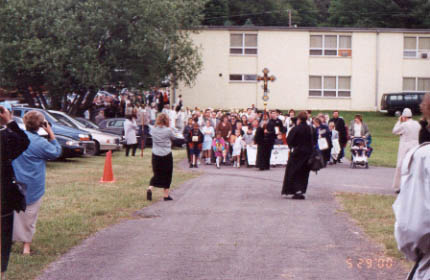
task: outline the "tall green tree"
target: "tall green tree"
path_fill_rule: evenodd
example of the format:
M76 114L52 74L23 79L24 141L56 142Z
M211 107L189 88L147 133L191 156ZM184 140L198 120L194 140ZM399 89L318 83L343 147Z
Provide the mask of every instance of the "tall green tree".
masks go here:
M223 25L227 20L234 25L244 25L248 18L254 25L265 26L287 26L289 23L288 9L292 11L292 23L299 26L314 26L318 24L318 11L315 3L311 0L267 0L263 1L249 0L209 0L206 5L205 13L205 19L204 23L210 25Z
M371 1L361 0L332 0L329 9L330 14L328 23L333 26L375 27L400 28L430 28L430 2L427 0L375 0Z
M131 87L143 86L147 87L159 85L162 80L169 78L174 82L181 82L192 84L202 65L198 51L191 41L189 31L200 24L203 1L181 0L80 0L2 0L0 8L0 66L0 87L17 88L24 92L30 88L37 91L48 91L57 106L68 92L77 92L79 97L76 104L86 103L82 108L75 107L72 113L78 113L89 106L98 89L104 85L119 82Z
M208 2L205 4L205 8L203 12L204 13L204 17L203 24L206 25L224 25L228 19L229 11L228 0L214 0L210 1L206 1Z

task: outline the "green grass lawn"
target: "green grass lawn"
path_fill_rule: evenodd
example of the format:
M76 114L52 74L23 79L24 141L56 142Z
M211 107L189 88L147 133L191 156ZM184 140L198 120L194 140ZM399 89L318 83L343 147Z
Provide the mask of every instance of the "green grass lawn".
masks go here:
M369 160L369 164L375 166L395 167L397 158L399 136L393 135L392 130L398 119L397 117L391 116L384 113L376 112L352 112L342 111L338 114L343 117L347 126L349 126L351 120L353 120L355 114L361 114L364 122L368 125L372 138L372 146L374 150L372 155ZM347 145L347 157L350 158L349 147ZM311 113L315 116L320 112L314 111ZM331 112L322 112L327 113L331 116Z
M401 261L406 267L413 266L412 265L397 248L397 244L394 237L394 225L395 219L392 206L396 198L395 196L366 194L339 193L335 196L341 204L345 212L349 214L356 224L372 239L384 247L386 256L395 258Z
M37 231L34 237L31 257L21 256L22 244L15 244L13 250L7 275L9 279L23 280L35 278L50 263L92 234L123 219L130 219L134 211L149 205L146 199L146 188L152 175L151 158L151 151L147 149L143 158L139 156L126 158L123 152L117 152L113 154L113 167L116 183L98 183L102 176L105 157L100 156L84 158L71 159L64 162L49 162L47 170L47 186L37 225ZM174 168L173 187L191 178L193 175ZM175 163L186 157L185 150L174 150L173 154ZM162 198L162 189L155 189L153 196L154 202Z

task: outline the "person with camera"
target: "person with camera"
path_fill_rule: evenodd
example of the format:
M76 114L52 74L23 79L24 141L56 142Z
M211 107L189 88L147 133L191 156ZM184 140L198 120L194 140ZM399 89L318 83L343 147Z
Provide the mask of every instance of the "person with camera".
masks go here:
M151 132L153 144L152 149L152 167L154 175L150 180L150 184L147 190L147 200L152 201L152 191L153 187L162 188L164 189L164 201L169 201L174 200L169 196L169 191L172 180L173 172L173 159L171 147L172 147L172 142L175 138L175 134L170 126L169 118L166 114L162 113L157 116L155 126L151 128Z
M12 162L13 167L17 181L24 183L27 187L27 193L26 198L27 208L25 212L15 213L14 224L13 240L24 243L23 254L30 255L30 247L33 236L36 230L36 223L40 207L42 203L42 198L45 192L46 161L57 159L61 154L62 150L60 145L56 139L52 130L49 124L45 119L43 114L37 111L30 111L24 115L23 120L27 131L25 132L30 142L28 149ZM37 132L42 127L48 134L48 139L39 136Z
M29 140L26 134L18 126L13 120L9 111L0 105L0 134L1 140L0 144L1 154L1 186L1 279L4 279L6 270L7 270L12 243L13 221L14 216L13 213L14 210L20 210L21 202L23 198L21 193L19 193L14 184L14 174L11 162L26 150L29 144Z
M412 119L412 112L409 108L405 108L402 114L399 118L392 131L392 133L396 135L400 135L400 139L399 144L397 161L395 174L393 182L393 187L396 193L399 193L400 189L401 169L402 164L405 157L408 152L413 148L418 145L418 141L419 133L421 128L420 124L416 121Z

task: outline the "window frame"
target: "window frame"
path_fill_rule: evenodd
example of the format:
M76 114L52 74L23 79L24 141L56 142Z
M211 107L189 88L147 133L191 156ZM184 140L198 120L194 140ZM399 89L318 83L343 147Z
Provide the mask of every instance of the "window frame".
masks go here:
M229 74L229 83L256 83L257 81L257 74ZM237 76L241 75L241 80L231 80L230 78L232 75ZM245 76L255 76L255 80L247 80L246 81Z
M308 98L319 98L340 99L350 99L352 95L352 91L351 87L352 83L352 76L342 75L309 75L308 86ZM311 77L316 77L321 78L321 84L319 89L314 88L310 88L309 83ZM328 78L332 78L335 77L336 79L336 85L335 89L325 89L325 79ZM349 78L350 80L350 89L340 89L339 86L339 79L342 78ZM336 92L336 96L326 96L325 97L324 92L331 92L335 91ZM320 96L310 95L311 90L313 92L320 91L321 95ZM339 92L349 92L349 96L339 96Z
M411 92L414 93L424 93L429 92L424 90L423 91L419 90L418 89L418 81L421 79L425 79L430 80L430 77L403 77L402 82L402 92L407 93ZM415 83L414 90L405 90L404 87L404 79L414 79L415 81Z
M230 39L229 54L233 56L257 56L258 54L258 33L246 32L231 32L230 35ZM254 35L256 36L257 46L255 47L249 47L245 46L245 39L246 35ZM242 45L241 47L235 46L231 46L231 35L241 35L242 37ZM234 49L241 49L241 53L232 53L231 50ZM254 50L257 52L254 54L250 54L246 53L246 50Z
M312 48L310 45L310 40L309 43L309 55L313 57L332 57L351 58L352 56L352 35L342 34L311 34L310 33L309 38L311 38L311 36L321 36L322 38L322 43L321 48ZM336 48L326 48L325 45L326 40L326 36L336 36ZM350 38L351 46L350 48L340 48L340 37L348 37ZM336 51L336 55L327 55L325 50L330 51ZM310 53L313 51L321 51L321 54L314 54ZM343 50L349 54L345 56L340 54Z
M421 50L419 47L419 43L421 38L425 38L430 39L430 36L409 35L408 35L404 35L404 38L403 36L404 41L403 46L404 44L403 51L403 58L408 59L424 59L426 58L421 58L421 54L423 53L427 53L428 55L427 59L429 59L430 57L430 49L425 49ZM405 39L407 38L415 38L415 49L406 49L405 46ZM405 53L408 52L415 52L415 56L406 56Z

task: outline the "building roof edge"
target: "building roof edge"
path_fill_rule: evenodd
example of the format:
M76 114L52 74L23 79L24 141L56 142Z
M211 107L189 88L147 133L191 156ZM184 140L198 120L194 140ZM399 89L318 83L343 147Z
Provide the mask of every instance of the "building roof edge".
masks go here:
M347 27L299 27L277 26L199 26L193 30L204 30L215 31L219 30L234 31L289 31L294 32L294 31L323 32L360 32L383 33L419 33L430 34L430 29L418 29L396 28L369 28Z

